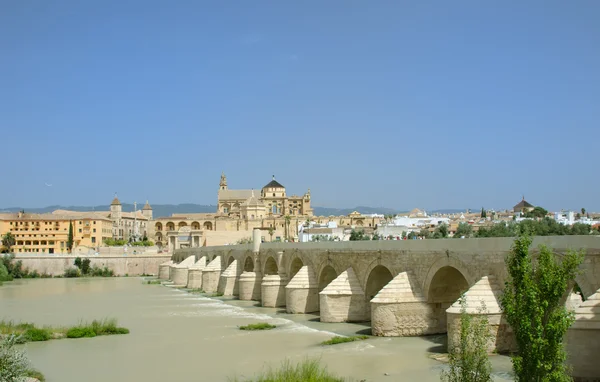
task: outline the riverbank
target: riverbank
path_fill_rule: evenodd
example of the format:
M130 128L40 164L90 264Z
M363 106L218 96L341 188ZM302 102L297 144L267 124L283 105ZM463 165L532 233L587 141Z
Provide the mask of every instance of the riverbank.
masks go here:
M161 254L153 255L139 255L129 254L88 256L84 256L80 254L62 255L27 256L17 255L14 261L21 261L23 269L27 269L30 272L36 272L41 275L58 276L62 276L68 268L74 268L74 260L78 257L83 259L87 258L91 260L90 266L96 266L100 268L106 267L113 272L115 276L126 276L157 275L159 265L171 259L170 255Z

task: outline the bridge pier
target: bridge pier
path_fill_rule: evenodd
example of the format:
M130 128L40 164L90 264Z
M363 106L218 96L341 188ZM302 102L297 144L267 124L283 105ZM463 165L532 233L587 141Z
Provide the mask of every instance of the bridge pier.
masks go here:
M320 322L361 322L367 320L365 295L359 281L352 268L349 268L343 272L320 292Z
M517 350L513 333L502 314L502 310L500 304L500 298L502 290L495 276L490 275L483 277L470 288L464 295L466 306L466 313L470 315L479 316L483 315L487 316L491 337L487 347L488 353L497 352L503 353ZM456 301L447 311L448 350L452 349L460 344L461 309L460 301ZM484 302L485 310L481 309Z
M209 293L213 293L217 292L219 280L221 273L221 258L218 254L203 270L202 275L202 285L204 292Z
M288 313L310 313L319 311L318 281L315 276L313 270L307 266L302 266L285 288L286 298L286 309Z
M186 287L188 280L188 271L190 266L194 264L195 260L195 256L192 255L188 257L180 263L175 265L173 268L172 279L174 286Z
M202 289L202 276L203 270L206 266L206 257L202 256L196 263L189 268L188 275L188 283L187 287L190 289Z
M261 301L261 289L262 277L260 272L250 272L244 271L240 276L238 283L239 283L239 296L240 300L251 301L249 300Z
M576 382L596 381L600 380L600 364L598 361L598 354L600 354L600 289L575 309L575 321L572 326L568 329L566 337L566 346L568 357L568 361L572 369L572 376Z
M371 301L371 318L372 334L378 336L417 336L430 334L432 327L436 327L436 323L431 306L426 300L412 272L402 272L386 285Z
M284 307L286 304L286 297L285 288L287 280L284 275L276 274L273 274L263 277L261 285L261 289L262 307Z
M217 291L225 296L235 296L239 295L238 270L238 264L237 260L233 260L231 263L221 275L219 279L219 282Z
M163 263L159 265L158 278L160 280L168 280L169 278L170 267L173 263L172 259L170 261Z

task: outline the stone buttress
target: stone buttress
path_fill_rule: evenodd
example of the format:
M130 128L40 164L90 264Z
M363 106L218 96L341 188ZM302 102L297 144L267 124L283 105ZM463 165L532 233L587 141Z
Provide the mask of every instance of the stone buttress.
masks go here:
M286 309L288 313L309 313L319 311L318 281L315 276L311 268L307 266L302 266L285 288L286 294Z
M173 261L171 260L166 262L159 265L158 279L163 280L167 280L169 279L170 271L170 267L173 263Z
M202 276L202 288L204 292L209 293L217 293L218 285L221 273L221 256L217 256L203 269Z
M568 362L572 369L571 374L576 382L600 381L600 363L597 358L600 353L600 289L575 309L575 320L572 326L568 330L566 336L566 348L568 356Z
M203 270L206 266L206 257L202 256L198 261L191 266L188 271L188 283L187 287L190 289L202 289L202 276Z
M262 307L284 307L286 304L286 299L285 288L287 280L285 275L276 274L274 275L267 275L262 278L261 291Z
M431 305L426 300L412 272L402 272L386 285L379 292L371 301L371 318L372 334L379 336L417 336L430 334L435 331L437 324Z
M238 264L237 260L233 260L231 263L221 275L220 277L217 291L225 296L237 296L239 293L238 276L239 278L238 268Z
M189 267L193 265L195 261L195 257L196 256L192 255L173 267L172 276L173 286L180 287L186 287L188 282L188 273Z
M366 307L365 294L355 273L351 267L343 272L320 292L319 296L320 302L320 322L359 322L369 320L366 316Z
M500 301L502 290L495 276L491 275L483 277L470 288L464 295L466 303L466 313L476 317L486 316L488 320L491 337L487 350L491 353L495 351L503 353L516 350L516 344L512 330L503 316ZM460 343L461 308L460 301L456 301L451 307L446 310L447 317L448 347L449 350Z

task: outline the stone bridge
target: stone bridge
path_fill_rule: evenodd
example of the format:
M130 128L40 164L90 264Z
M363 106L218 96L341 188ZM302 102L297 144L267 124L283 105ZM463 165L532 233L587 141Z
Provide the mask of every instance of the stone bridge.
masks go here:
M427 240L290 243L259 243L260 236L253 244L230 246L193 248L175 251L171 262L160 265L159 278L172 280L175 285L238 297L242 300L255 300L267 307L285 307L288 313L319 313L321 322L352 322L371 321L373 335L388 336L408 336L450 332L449 344L453 343L453 331L460 316L456 301L465 291L470 311L475 312L476 305L483 299L496 338L490 347L500 351L510 350L514 347L509 329L502 317L498 299L507 276L505 258L513 244L513 238L449 239ZM581 250L586 254L576 281L586 299L594 300L596 291L600 288L600 236L557 236L534 238L532 249L536 250L539 245L547 245L560 255L570 250ZM582 335L589 336L589 330Z

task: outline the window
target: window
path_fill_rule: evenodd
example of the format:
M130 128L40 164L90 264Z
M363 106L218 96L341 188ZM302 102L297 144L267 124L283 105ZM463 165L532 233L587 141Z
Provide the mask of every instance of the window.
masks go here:
M93 221L93 224L96 224L96 221Z
M82 231L81 227L78 231L80 234Z
M272 194L274 198L276 195L274 192L273 194Z
M91 240L92 243L96 243L96 237L92 237Z
M94 227L93 232L96 233L96 229Z

